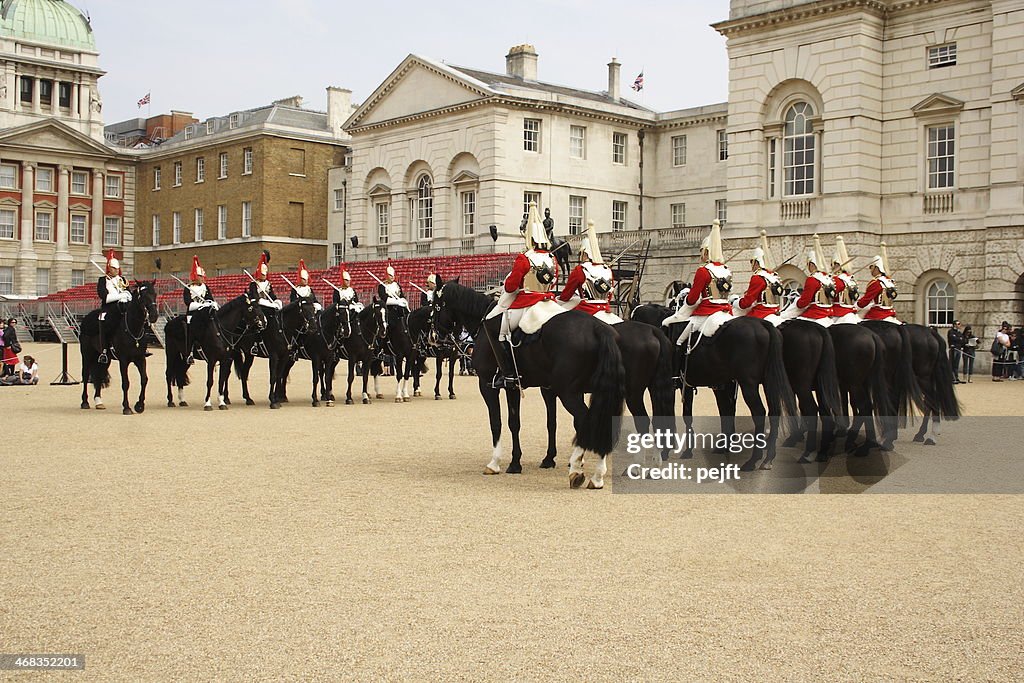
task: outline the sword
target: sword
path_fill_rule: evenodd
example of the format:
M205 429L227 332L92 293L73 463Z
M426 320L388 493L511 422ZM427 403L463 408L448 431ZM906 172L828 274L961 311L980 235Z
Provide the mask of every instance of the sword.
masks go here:
M172 273L170 274L169 274L171 278L178 282L183 288L188 289L189 285L186 284L180 279Z
M293 290L297 290L297 287L284 275L279 273L279 277L281 277Z
M379 284L383 286L386 284L381 280L374 274L371 272L367 270L368 271L364 271L373 278Z
M247 271L248 270L243 268L243 273L249 277L252 282L257 283L258 281Z
M323 282L327 283L330 286L335 290L340 293L342 289L336 286L325 278L321 278Z
M94 261L90 259L90 263L99 270L102 274L106 275L106 269L100 266Z
M410 281L409 284L422 293L427 294L427 291Z
M616 262L621 258L636 244L642 240L638 238L629 245L616 256L612 260L608 265L610 266Z

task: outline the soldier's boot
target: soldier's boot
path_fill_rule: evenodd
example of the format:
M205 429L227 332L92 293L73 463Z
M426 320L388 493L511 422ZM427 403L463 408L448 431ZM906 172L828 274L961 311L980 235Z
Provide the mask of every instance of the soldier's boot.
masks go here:
M106 322L104 318L107 314L101 312L101 316L98 322L98 343L100 352L97 358L97 363L104 365L108 364L109 360L105 338L106 338L105 332Z
M186 318L184 329L184 344L187 351L187 355L185 359L186 364L190 366L194 364L194 354L190 334L190 329L191 317L189 314Z
M485 324L484 329L493 351L498 367L498 371L492 381L492 388L501 388L512 389L520 387L521 380L516 369L511 342L497 339L497 333Z

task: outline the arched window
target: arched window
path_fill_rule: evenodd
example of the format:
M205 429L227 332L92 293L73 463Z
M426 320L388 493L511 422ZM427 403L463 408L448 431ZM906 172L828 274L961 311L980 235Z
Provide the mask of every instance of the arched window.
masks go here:
M955 318L954 312L955 306L955 293L953 285L949 280L936 280L929 285L926 291L926 324L938 326L951 326Z
M416 215L417 223L417 238L421 240L432 239L433 233L433 202L432 185L430 177L424 174L420 178L417 184Z
M783 136L784 196L810 195L814 193L815 169L815 137L811 117L815 116L812 106L805 102L796 102L786 111Z

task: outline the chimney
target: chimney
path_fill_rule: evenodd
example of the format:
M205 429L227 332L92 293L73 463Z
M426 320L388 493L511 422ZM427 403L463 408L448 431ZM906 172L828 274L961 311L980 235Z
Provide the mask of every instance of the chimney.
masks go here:
M608 95L613 101L618 102L620 98L620 72L621 66L613 56L608 64Z
M302 108L303 98L298 95L273 101L272 104L296 108Z
M511 48L506 56L506 69L508 75L522 80L537 81L537 66L538 56L533 45L523 44Z
M334 137L339 139L348 137L342 129L343 124L348 118L352 112L351 99L352 90L331 86L327 88L327 110L328 124Z

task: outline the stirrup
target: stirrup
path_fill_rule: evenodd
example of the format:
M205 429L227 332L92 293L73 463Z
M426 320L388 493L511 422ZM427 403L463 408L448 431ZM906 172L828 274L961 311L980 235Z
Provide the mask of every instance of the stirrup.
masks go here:
M105 350L101 351L97 358L97 363L102 364L108 364L109 360L108 356Z
M194 364L194 358L193 354L189 353L185 360L186 364L190 366Z

